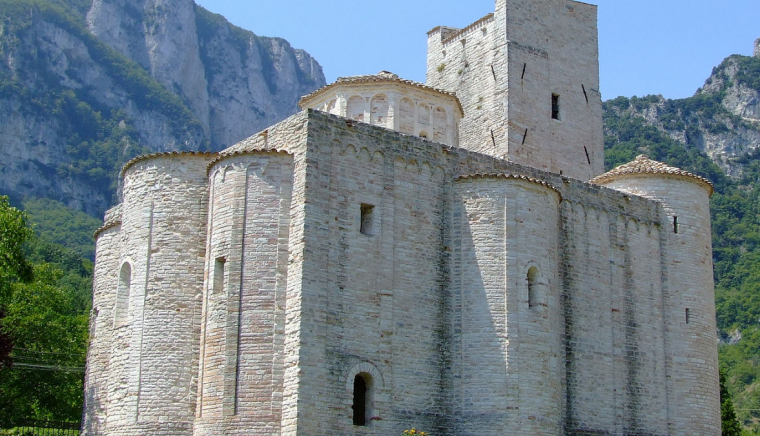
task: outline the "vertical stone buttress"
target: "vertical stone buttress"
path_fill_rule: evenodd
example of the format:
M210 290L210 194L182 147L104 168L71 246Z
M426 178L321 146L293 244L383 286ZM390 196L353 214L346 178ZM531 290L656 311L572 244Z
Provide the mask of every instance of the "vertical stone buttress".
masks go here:
M208 155L187 155L165 154L135 162L126 170L124 178L124 194L119 265L129 273L128 306L125 299L119 311L128 310L114 325L111 347L111 367L109 373L109 406L106 435L191 435L195 412L204 250L207 214L207 188L206 167L210 159ZM114 293L118 284L113 283Z
M116 302L117 283L120 269L121 239L121 207L117 206L107 212L104 227L96 234L96 259L93 275L93 304L90 321L90 343L88 349L85 383L85 400L84 417L82 430L84 435L99 435L104 433L107 410L108 385L112 336L114 321L114 306Z
M293 173L293 158L289 154L274 152L255 152L226 158L215 164L208 177L211 188L206 264L206 278L203 291L204 305L202 321L201 355L195 435L279 435L281 425L284 366L285 303L287 278L290 213Z
M582 180L587 180L603 172L602 104L599 88L598 39L596 22L597 10L595 6L568 0L497 0L495 13L461 30L439 27L429 33L427 80L428 85L455 92L463 105L465 116L460 125L460 147ZM553 96L557 98L557 115L552 114Z
M665 330L666 362L669 426L669 434L676 436L720 434L720 410L716 327L709 202L710 188L706 183L690 177L664 175L641 174L621 177L609 182L604 182L605 186L654 199L662 203L661 233Z
M550 187L529 180L501 177L460 179L455 186L455 211L453 266L453 307L459 307L462 312L454 316L453 332L461 331L461 338L455 341L452 362L453 373L461 375L451 394L451 410L458 418L458 428L451 434L539 434L554 435L563 433L563 400L562 375L564 367L563 326L558 277L559 194Z

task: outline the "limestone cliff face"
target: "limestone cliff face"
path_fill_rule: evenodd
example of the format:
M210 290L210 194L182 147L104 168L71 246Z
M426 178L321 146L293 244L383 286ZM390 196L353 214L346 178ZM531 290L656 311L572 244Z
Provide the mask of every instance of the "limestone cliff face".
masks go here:
M206 11L189 0L93 0L89 8L71 0L47 0L0 7L0 112L0 193L19 198L29 196L53 198L97 216L115 202L117 174L122 164L137 154L175 150L222 149L296 112L298 98L326 84L320 65L306 52L292 48L284 39L260 37L231 25L222 17Z
M202 125L214 150L229 146L274 123L296 112L298 98L325 84L325 78L318 63L308 53L293 48L283 39L261 37L230 25L223 17L213 14L198 6L191 0L94 0L87 17L87 26L92 33L124 55L137 62L162 84L183 98Z
M732 55L715 68L703 87L692 97L678 100L665 99L661 96L651 96L640 98L612 100L606 104L606 109L627 117L640 117L672 138L685 144L703 151L731 176L740 176L744 163L751 159L755 159L760 151L760 39L755 44L755 57Z

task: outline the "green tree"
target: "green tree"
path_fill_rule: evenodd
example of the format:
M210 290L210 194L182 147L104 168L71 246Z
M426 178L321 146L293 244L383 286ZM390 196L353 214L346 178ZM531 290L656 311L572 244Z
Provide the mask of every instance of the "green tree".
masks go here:
M26 261L23 250L23 245L25 241L33 236L33 232L26 226L26 214L10 206L8 197L0 195L0 323L5 318L7 307L7 302L11 294L12 284L18 281L29 281L32 277L32 269L30 264ZM12 350L12 338L4 331L0 329L0 371L4 367L10 366L10 354Z
M87 312L89 305L83 298L81 289L89 285L88 271L79 257L78 264L64 248L39 240L29 227L24 213L10 206L7 197L0 197L0 269L2 293L0 300L0 343L3 353L3 361L0 367L0 428L13 425L18 419L29 418L76 421L81 416L83 393L83 371L86 352L88 319ZM36 261L31 263L25 253L30 253Z
M87 340L87 315L78 312L71 295L57 285L64 273L48 264L35 265L35 281L15 284L11 300L8 305L6 317L0 321L0 328L9 333L13 341L12 367L0 370L0 425L10 425L19 419L27 418L76 421L81 417L83 390L83 372Z
M721 410L722 432L722 436L742 436L743 432L742 426L737 417L734 408L733 402L726 386L725 374L721 369L720 374L720 392Z

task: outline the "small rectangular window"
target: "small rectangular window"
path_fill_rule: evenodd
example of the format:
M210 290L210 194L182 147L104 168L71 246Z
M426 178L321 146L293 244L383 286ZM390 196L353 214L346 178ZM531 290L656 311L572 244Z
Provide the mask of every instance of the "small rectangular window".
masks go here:
M375 206L368 204L361 204L361 217L360 232L371 237L374 233L374 212Z
M673 230L675 234L678 234L679 229L678 218L679 217L675 216L673 218Z
M212 289L214 294L220 293L224 291L224 280L226 259L223 257L215 259L214 265L213 280L213 287Z
M556 94L552 94L552 119L559 120L560 120L560 96Z
M690 322L690 309L686 308L688 309L685 309L685 318L686 324L689 324Z

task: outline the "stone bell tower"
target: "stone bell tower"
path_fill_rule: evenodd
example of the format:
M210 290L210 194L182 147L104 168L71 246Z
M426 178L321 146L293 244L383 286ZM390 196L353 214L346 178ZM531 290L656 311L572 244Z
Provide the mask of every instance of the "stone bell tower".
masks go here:
M429 32L427 76L428 85L456 93L464 108L465 116L460 125L461 147L582 180L588 180L604 171L601 95L599 89L597 6L569 0L539 0L527 2L518 0L497 0L495 12L462 29L437 27Z

